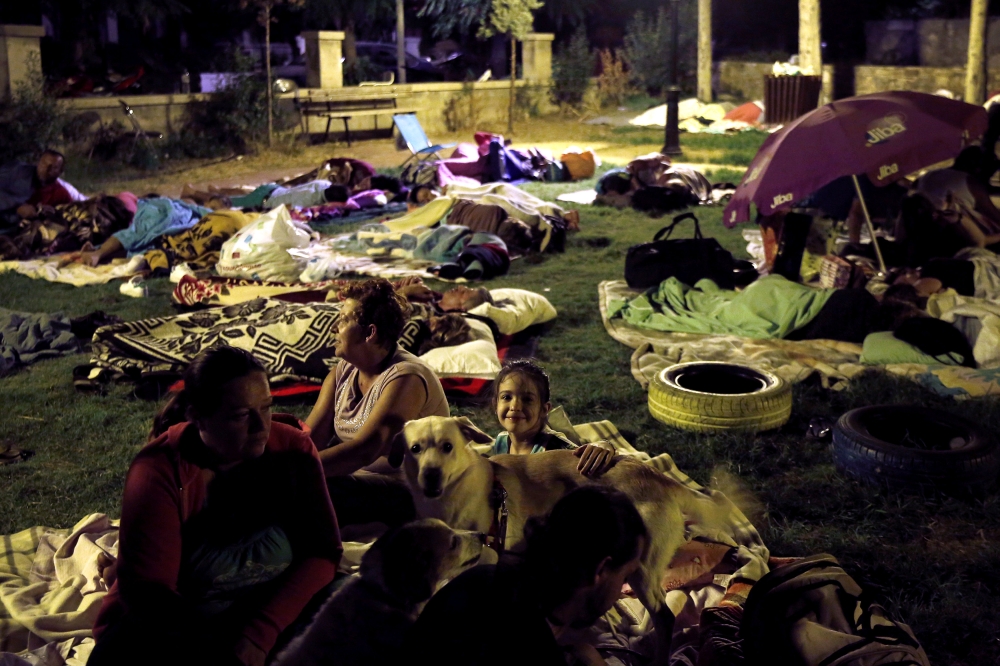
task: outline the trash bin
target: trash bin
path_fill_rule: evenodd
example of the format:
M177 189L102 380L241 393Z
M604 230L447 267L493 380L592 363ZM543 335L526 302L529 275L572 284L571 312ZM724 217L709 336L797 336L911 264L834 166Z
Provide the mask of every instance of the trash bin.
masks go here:
M812 110L817 108L822 85L821 76L806 76L802 75L784 76L776 76L766 75L764 84L765 121L770 124L787 123Z

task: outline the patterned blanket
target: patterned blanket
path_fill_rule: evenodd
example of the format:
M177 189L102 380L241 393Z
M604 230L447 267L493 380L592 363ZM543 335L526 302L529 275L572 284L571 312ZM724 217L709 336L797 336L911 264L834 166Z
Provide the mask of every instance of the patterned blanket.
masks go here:
M340 310L340 303L320 303L300 304L262 298L257 298L243 303L168 317L148 319L99 328L94 335L91 369L136 379L151 373L181 373L199 353L220 343L251 351L264 365L272 381L291 380L309 380L322 382L337 360L334 354L335 332L334 323Z
M663 369L678 363L694 361L716 361L747 364L771 371L794 384L817 374L823 387L841 390L853 378L865 371L877 367L896 375L907 377L940 394L961 398L1000 394L1000 369L980 370L961 367L914 364L896 364L881 366L860 364L861 345L829 340L790 341L777 339L757 340L728 335L705 335L656 331L632 326L620 319L609 319L609 302L614 299L632 299L641 292L628 288L624 281L606 281L599 284L599 305L603 323L611 337L634 349L631 360L632 376L646 389L654 376Z

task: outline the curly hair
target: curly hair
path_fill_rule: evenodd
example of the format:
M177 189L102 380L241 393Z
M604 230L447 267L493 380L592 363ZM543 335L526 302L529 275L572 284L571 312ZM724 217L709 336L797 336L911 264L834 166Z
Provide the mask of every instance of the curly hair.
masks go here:
M406 322L405 309L407 305L405 299L398 295L390 282L382 278L376 278L351 284L342 290L340 295L343 300L355 300L359 304L356 310L357 321L363 328L374 324L379 342L385 346L396 343Z

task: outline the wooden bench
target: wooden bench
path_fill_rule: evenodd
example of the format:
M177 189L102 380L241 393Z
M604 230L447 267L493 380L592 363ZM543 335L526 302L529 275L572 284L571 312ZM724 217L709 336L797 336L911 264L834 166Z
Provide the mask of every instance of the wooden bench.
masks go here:
M343 120L348 147L352 144L349 123L350 118L372 117L377 131L379 116L418 112L417 108L405 108L397 106L397 96L392 93L384 94L360 96L348 98L336 97L321 94L295 98L295 105L300 114L304 133L308 133L308 117L325 117L327 121L324 136L324 143L328 139L331 123L335 120Z

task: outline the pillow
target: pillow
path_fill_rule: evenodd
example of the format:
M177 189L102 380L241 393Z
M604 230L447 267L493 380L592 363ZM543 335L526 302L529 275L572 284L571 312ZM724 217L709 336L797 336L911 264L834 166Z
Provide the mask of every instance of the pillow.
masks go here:
M496 323L501 334L508 335L515 334L535 324L547 322L555 318L557 314L556 310L548 300L540 294L522 289L501 288L490 290L491 297L499 304L484 303L468 311L471 314L488 317Z
M884 331L869 334L864 340L862 354L860 358L861 363L869 365L883 365L905 363L912 363L930 365L959 365L953 361L949 362L945 355L938 359L926 354L914 346L895 337L891 331Z
M418 357L430 367L439 378L452 377L490 379L494 379L501 367L497 348L491 329L487 323L468 318L472 340L463 344L436 348Z

